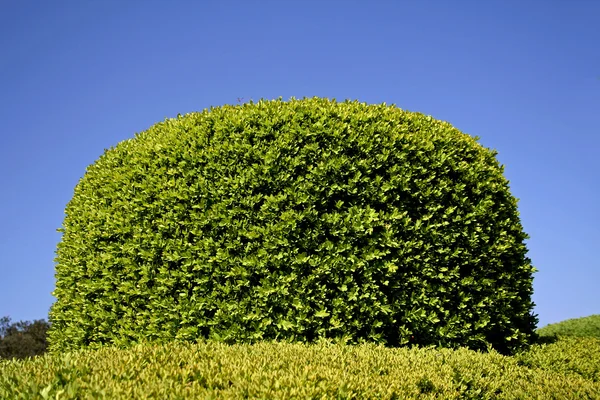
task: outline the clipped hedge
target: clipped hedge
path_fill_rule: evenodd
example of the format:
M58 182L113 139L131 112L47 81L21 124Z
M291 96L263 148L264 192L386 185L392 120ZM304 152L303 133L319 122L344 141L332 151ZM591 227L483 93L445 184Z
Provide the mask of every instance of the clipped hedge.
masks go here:
M493 351L487 354L467 350L387 348L370 344L351 346L321 342L313 345L280 343L261 343L253 345L227 345L215 342L202 342L195 344L138 345L125 350L109 347L66 354L40 357L32 360L15 362L0 362L0 399L129 399L310 399L477 399L481 400L524 399L600 399L600 382L596 381L600 341L593 339L586 342L576 339L559 344L537 348L528 361L503 356ZM555 362L560 353L572 361L568 366Z
M537 330L538 336L554 336L558 335L565 336L588 337L592 337L600 339L600 314L592 315L585 317L565 320L558 323L548 325Z
M111 344L126 345L144 340L163 341L208 338L227 343L242 343L273 339L312 342L320 338L336 338L348 343L374 342L396 347L412 344L485 349L490 345L505 354L527 347L534 337L537 319L532 313L532 273L516 203L494 153L445 122L390 106L314 98L285 102L278 100L219 107L169 119L106 151L85 173L68 205L57 252L55 303L51 310L50 351L60 351Z

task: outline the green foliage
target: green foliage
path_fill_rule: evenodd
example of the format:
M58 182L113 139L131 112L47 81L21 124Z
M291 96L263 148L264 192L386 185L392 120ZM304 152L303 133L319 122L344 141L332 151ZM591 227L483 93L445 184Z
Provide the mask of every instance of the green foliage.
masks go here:
M47 322L43 320L36 320L32 322L26 321L22 321L11 324L9 317L0 318L0 359L20 359L37 356L43 354L47 348L46 334L49 326Z
M124 350L108 346L95 350L86 350L60 355L47 355L26 361L0 362L0 399L149 399L450 399L600 399L600 384L597 380L600 340L571 338L567 342L536 348L529 361L503 356L494 351L484 354L465 349L456 350L425 348L386 348L372 344L352 346L321 342L314 344L267 343L227 345L215 342L152 344L136 345ZM561 355L570 361L568 368L556 362Z
M558 340L551 344L535 345L530 347L529 351L516 355L515 358L518 364L524 366L558 372L582 377L593 382L600 383L600 339L589 337L560 336Z
M314 98L284 102L279 100L220 107L169 119L108 150L88 168L67 208L57 253L55 303L50 311L50 351L60 351L111 344L125 346L145 340L156 341L211 339L232 344L274 339L309 343L321 338L334 338L348 344L371 342L390 346L429 345L487 350L488 345L505 354L524 348L534 339L537 319L532 313L532 272L515 200L494 153L447 123L391 106Z
M574 319L566 320L555 324L551 324L537 330L538 336L554 336L558 335L565 336L588 337L592 337L600 339L600 314Z

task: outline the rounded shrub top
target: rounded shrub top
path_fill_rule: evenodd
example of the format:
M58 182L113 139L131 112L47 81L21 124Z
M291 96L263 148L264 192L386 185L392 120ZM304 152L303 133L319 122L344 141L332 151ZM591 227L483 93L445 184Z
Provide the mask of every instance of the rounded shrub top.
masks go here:
M312 342L320 338L338 339L346 343L376 342L391 346L412 344L485 349L490 345L506 354L530 344L538 320L532 313L532 274L516 204L495 154L447 123L391 106L313 98L287 101L278 100L219 107L169 119L106 151L85 173L66 208L62 239L57 248L55 302L50 313L49 349L58 351L109 344L124 345L141 341L193 340L205 338L229 343L277 340Z

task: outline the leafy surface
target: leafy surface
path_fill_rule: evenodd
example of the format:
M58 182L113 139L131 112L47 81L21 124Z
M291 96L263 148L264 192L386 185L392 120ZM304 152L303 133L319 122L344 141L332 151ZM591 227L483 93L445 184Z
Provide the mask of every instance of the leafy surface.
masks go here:
M525 347L533 338L537 319L532 313L532 273L516 203L494 153L447 123L391 106L314 98L284 102L279 100L220 107L169 119L106 151L85 173L68 205L57 252L55 303L51 309L50 350L55 351L150 341L210 339L227 343L248 343L272 339L311 342L319 338L337 338L351 344L370 342L396 346L413 344L486 349L489 345L506 354Z
M263 343L252 345L227 345L215 342L202 342L195 344L138 345L126 350L110 347L52 356L48 355L25 361L0 362L0 398L7 399L145 399L149 398L172 399L196 398L209 399L305 399L309 398L332 399L600 399L600 384L597 379L600 350L600 340L571 338L535 349L529 356L507 357L494 352L484 354L465 349L456 350L425 348L409 348L391 349L371 344L352 346L321 342L312 345L281 343ZM563 364L561 358L570 360Z

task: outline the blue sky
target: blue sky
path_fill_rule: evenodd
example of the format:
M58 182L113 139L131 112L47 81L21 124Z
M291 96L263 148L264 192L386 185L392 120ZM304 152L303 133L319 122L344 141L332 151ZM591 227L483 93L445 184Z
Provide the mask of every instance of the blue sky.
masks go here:
M519 211L528 239L529 255L538 271L534 276L534 297L541 325L600 313L600 256L600 170L597 153L600 146L600 2L591 0L401 1L302 0L206 1L30 1L0 2L0 180L0 315L17 320L46 319L53 299L55 250L66 206L79 179L104 150L169 117L248 99L320 97L357 100L371 104L384 102L446 120L465 133L480 137L483 145L497 150L513 193L519 200Z

